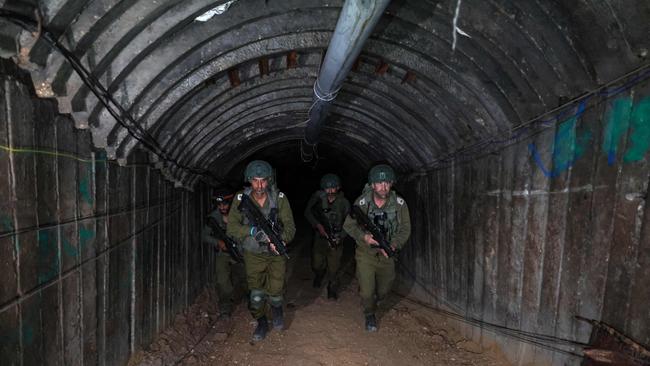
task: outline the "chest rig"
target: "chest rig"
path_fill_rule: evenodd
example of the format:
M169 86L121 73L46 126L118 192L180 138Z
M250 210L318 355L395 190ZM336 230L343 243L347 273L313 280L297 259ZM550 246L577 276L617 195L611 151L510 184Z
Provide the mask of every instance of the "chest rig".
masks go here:
M274 228L281 229L281 223L279 219L278 200L278 195L277 191L270 189L267 195L268 205L265 204L264 207L259 207L262 214L270 220ZM243 193L250 197L252 201L255 201L252 196L251 198L252 188L249 187L245 188ZM251 225L247 217L244 216L243 223L247 225Z
M398 224L399 224L397 214L397 205L395 193L391 192L387 201L383 207L379 208L375 205L371 192L362 199L365 200L368 207L367 216L382 232L387 240L392 240L393 235L397 232Z
M333 208L336 203L336 199L330 204L327 199L327 195L325 192L321 192L320 197L321 201L320 214L316 217L322 217L325 222L321 223L325 226L329 226L331 230L334 234L339 234L342 230L341 222L343 220L340 216L338 211Z

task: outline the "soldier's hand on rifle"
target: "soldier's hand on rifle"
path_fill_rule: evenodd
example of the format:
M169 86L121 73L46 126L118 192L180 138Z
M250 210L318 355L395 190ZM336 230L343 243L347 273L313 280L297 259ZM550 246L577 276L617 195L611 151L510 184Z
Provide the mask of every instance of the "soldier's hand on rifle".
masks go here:
M268 236L264 231L260 230L259 230L255 227L253 227L251 231L255 240L259 243L261 243L268 244L270 251L279 256L279 252L277 250L275 245L271 242L269 237Z
M323 225L319 223L316 226L316 228L320 235L325 238L326 236L327 238L327 234Z
M276 247L273 243L269 241L269 247L270 251L277 255L280 255L276 248Z
M389 257L385 250L384 249L380 249L379 251L383 256L387 258ZM390 245L390 246L394 253L396 250L396 246L393 244Z
M227 249L224 241L222 240L218 240L217 242L217 246L220 251L224 251L224 253Z
M370 233L366 233L363 238L366 243L370 246L375 246L379 244Z

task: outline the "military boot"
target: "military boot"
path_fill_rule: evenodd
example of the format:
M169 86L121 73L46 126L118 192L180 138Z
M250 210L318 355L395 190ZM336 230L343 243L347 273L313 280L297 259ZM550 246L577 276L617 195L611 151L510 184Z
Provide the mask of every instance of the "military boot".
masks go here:
M220 312L217 319L220 321L229 321L231 318L231 312L229 311L224 311Z
M365 316L365 327L368 332L376 332L378 328L377 327L377 323L376 318L374 314L370 314Z
M262 316L261 318L257 319L257 325L253 334L252 340L255 341L259 341L263 340L266 336L269 330L268 323L266 316Z
M327 298L330 299L337 300L338 298L337 287L334 283L330 282L327 287Z
M322 281L324 276L324 272L315 272L315 276L313 282L313 287L316 288L320 288L322 284Z
M283 330L284 326L283 314L283 310L282 306L272 306L273 326L274 330L280 331Z

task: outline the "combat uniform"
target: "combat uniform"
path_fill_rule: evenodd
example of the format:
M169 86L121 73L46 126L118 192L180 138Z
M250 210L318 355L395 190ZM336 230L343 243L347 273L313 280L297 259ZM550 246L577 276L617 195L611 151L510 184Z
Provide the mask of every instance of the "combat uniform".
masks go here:
M233 300L234 290L233 282L241 287L244 294L247 292L246 287L246 281L243 264L237 262L226 252L218 249L218 238L214 236L213 230L206 224L203 229L202 234L203 241L213 246L218 252L216 256L216 282L217 294L219 298L219 309L221 314L225 316L232 314L234 299ZM217 209L209 214L216 222L219 226L225 230L227 226L220 211Z
M385 258L376 248L370 247L364 240L365 232L352 217L348 216L344 223L344 230L357 242L355 257L357 265L357 276L359 283L361 300L365 315L374 315L377 307L377 301L381 301L389 292L395 279L395 258ZM410 236L411 226L409 212L406 202L393 191L390 191L387 201L382 208L378 208L374 202L372 189L366 188L363 194L353 203L360 207L362 211L366 213L372 222L384 229L389 242L398 250L404 246Z
M229 224L227 228L227 234L242 243L248 287L250 291L250 310L253 317L259 319L265 316L267 300L272 307L281 309L283 302L283 297L286 267L286 257L271 253L268 245L258 243L252 235L253 227L239 209L243 194L251 196L251 187L237 193L229 215ZM276 221L282 226L281 237L288 244L294 237L296 230L289 202L283 193L271 188L268 192L263 208L258 206L265 217ZM250 197L252 202L257 205L256 199Z
M334 201L330 203L327 198L327 193L323 190L319 190L313 194L307 204L304 214L309 223L315 228L319 224L323 225L327 231L336 233L339 245L334 248L331 247L326 238L320 235L317 229L315 232L312 253L312 267L315 274L314 287L320 287L320 281L327 272L328 288L329 292L335 297L338 289L338 274L343 247L339 242L348 235L342 229L343 222L350 211L350 204L342 192L338 192ZM330 231L327 230L331 224Z

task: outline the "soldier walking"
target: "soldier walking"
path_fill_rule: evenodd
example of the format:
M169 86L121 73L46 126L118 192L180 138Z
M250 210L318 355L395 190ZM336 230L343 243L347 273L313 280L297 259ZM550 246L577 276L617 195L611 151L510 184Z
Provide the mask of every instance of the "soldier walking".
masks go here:
M280 255L278 246L289 242L293 239L296 230L289 202L285 195L279 191L272 180L273 176L273 169L267 161L256 160L249 163L245 170L245 180L250 182L251 186L237 193L231 211L227 233L241 242L244 250L244 259L250 298L249 306L251 314L257 321L257 325L253 335L253 341L259 341L265 338L269 329L266 313L266 304L270 305L272 312L274 330L282 330L284 326L283 309L283 298L287 257ZM284 243L273 242L270 238L273 234L265 232L260 227L260 223L255 223L242 213L242 199L250 200L274 229L278 230Z
M344 230L357 241L355 257L357 266L357 273L363 310L365 317L365 329L370 332L377 331L376 311L378 302L384 299L391 289L395 278L395 257L390 257L386 251L377 247L379 238L375 238L366 228L360 226L355 218L348 216L344 223ZM361 195L355 200L354 205L358 206L361 214L367 215L369 222L373 223L379 229L390 246L390 251L395 251L401 249L407 241L410 235L411 225L408 207L404 199L391 190L392 186L396 179L393 169L387 165L382 164L374 166L369 172L368 182Z
M243 295L247 293L245 276L243 264L234 260L231 254L229 254L224 239L220 238L216 231L220 228L222 233L226 231L231 203L234 195L230 190L224 188L216 192L213 199L216 204L216 208L209 214L205 225L202 231L202 238L204 242L213 246L218 252L216 256L216 287L219 300L219 319L224 320L228 320L231 316L233 310L235 286L242 291ZM212 226L217 224L219 228Z
M342 229L343 222L350 211L350 204L340 189L341 185L339 177L334 174L326 174L321 179L320 183L321 189L313 193L305 208L304 215L315 231L312 253L312 267L315 275L313 283L313 287L320 288L325 274L327 274L327 298L337 300L339 283L338 274L343 248L340 244L342 239L347 235Z

